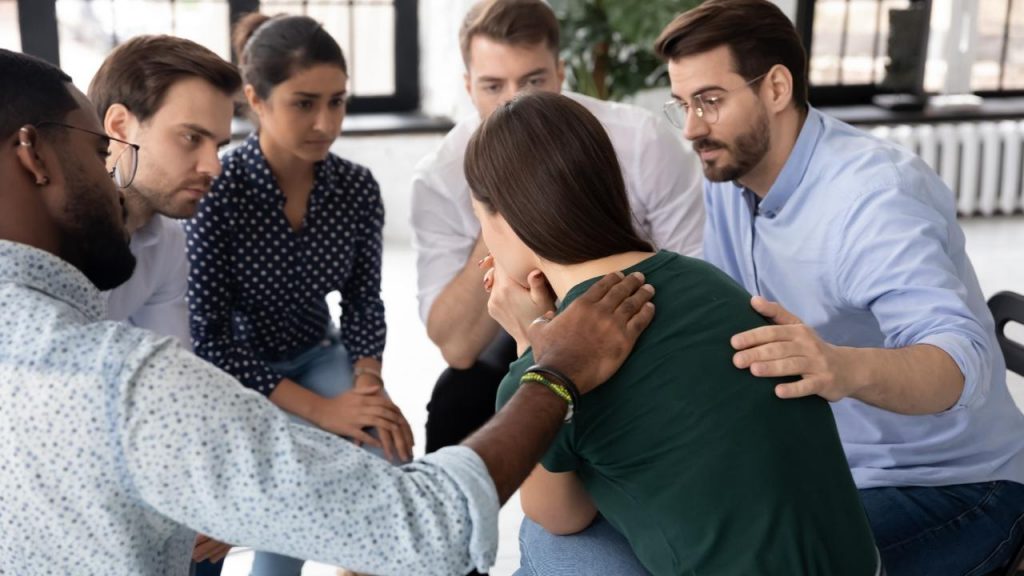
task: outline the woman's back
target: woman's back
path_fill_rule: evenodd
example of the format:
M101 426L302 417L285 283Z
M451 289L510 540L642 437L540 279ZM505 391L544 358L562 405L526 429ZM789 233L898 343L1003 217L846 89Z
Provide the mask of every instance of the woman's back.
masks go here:
M640 271L657 290L655 318L620 371L602 387L582 399L574 421L564 427L541 463L551 472L576 471L601 513L627 538L642 563L654 574L873 575L878 567L873 539L843 454L829 405L819 397L780 401L774 394L775 381L759 378L733 367L730 336L766 323L749 306L749 294L722 273L707 263L662 251L627 271ZM498 393L499 407L511 397L524 370L534 362L530 352L513 364ZM566 294L563 308L592 283L584 282Z

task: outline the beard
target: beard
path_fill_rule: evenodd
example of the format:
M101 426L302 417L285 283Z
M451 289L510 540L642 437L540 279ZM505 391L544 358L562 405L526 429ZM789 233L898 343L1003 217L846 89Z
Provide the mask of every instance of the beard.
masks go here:
M740 134L732 145L709 138L701 138L693 142L693 149L697 152L720 149L726 149L734 161L730 164L719 164L720 159L716 159L702 162L704 172L707 179L713 182L723 182L737 180L751 171L765 156L770 147L770 131L767 112L762 105L758 114L749 130Z
M64 214L65 221L61 224L61 257L76 267L101 291L113 289L128 280L134 271L136 260L129 248L129 238L122 223L118 221L115 214L107 206L104 194L90 185L81 167L76 164L66 171L68 176L67 203Z

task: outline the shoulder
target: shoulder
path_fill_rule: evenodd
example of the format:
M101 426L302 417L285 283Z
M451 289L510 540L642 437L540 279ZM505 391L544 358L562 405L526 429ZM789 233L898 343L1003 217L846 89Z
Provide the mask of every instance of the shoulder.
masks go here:
M627 103L605 101L572 92L565 92L562 94L582 105L596 117L606 129L613 142L617 139L625 139L634 140L638 138L648 138L652 140L657 137L657 118L648 110Z

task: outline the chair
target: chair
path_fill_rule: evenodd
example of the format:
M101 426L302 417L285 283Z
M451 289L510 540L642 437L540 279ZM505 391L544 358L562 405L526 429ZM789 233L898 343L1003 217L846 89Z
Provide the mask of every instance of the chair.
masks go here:
M1009 339L1005 333L1006 324L1011 321L1024 324L1024 295L1005 291L993 295L987 302L994 319L997 339L1004 356L1008 370L1020 375L1024 376L1024 344ZM1024 544L1018 550L1003 576L1017 576L1024 568L1021 563L1024 559Z

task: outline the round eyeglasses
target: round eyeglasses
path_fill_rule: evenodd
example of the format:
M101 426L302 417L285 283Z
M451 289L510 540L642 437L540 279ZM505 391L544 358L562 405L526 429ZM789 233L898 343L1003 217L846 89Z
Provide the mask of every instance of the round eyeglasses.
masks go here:
M109 173L118 188L124 189L129 187L133 181L138 167L138 153L140 146L99 132L63 123L46 121L35 124L38 127L53 126L85 132L103 139L109 147L111 142L122 145L120 150L112 153L113 159Z
M748 87L764 78L767 73L758 76L738 87L727 90L716 89L697 94L692 97L692 105L681 99L670 99L663 104L663 110L666 117L673 126L684 130L689 110L691 106L697 118L708 124L715 124L720 118L720 101L725 94Z

